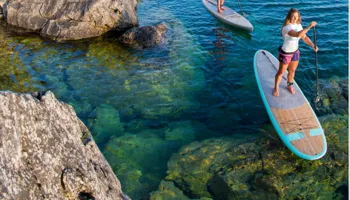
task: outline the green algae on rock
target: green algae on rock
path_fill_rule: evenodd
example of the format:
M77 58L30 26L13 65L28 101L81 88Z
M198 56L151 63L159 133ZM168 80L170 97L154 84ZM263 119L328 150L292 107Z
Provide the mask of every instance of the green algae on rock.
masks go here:
M92 124L91 129L95 134L93 135L95 139L95 141L99 144L106 143L104 142L108 141L111 136L120 136L124 134L124 127L123 123L120 122L120 118L118 110L116 110L113 106L104 104L102 104L93 111L94 112L96 113L96 117Z
M321 198L328 199L341 199L348 194L339 192L348 185L348 164L347 135L348 119L347 115L343 116L334 116L326 117L321 121L327 137L328 145L328 152L322 159L314 161L307 161L299 158L292 154L286 147L266 138L262 138L252 142L247 142L235 137L216 139L209 139L202 142L194 142L180 149L178 153L173 155L168 164L168 171L165 180L174 182L176 186L183 191L186 196L190 198L198 198L202 197L230 199L313 199Z
M202 137L209 137L212 132L206 129L206 127L202 123L190 121L181 121L170 123L166 127L157 129L151 129L141 128L144 130L133 131L133 129L127 129L123 136L113 135L104 148L103 152L116 174L123 184L123 190L134 199L139 199L148 195L150 191L152 191L156 189L167 168L167 163L173 152L176 152L180 147L196 140L202 140ZM138 124L140 122L134 122Z
M151 194L150 200L162 200L166 199L179 200L191 200L186 196L184 195L182 191L175 186L173 182L167 181L162 180L159 186L159 190Z
M34 90L33 86L33 82L24 65L19 57L18 52L14 51L15 46L10 45L14 42L12 38L8 38L5 33L3 29L2 24L0 24L0 69L1 67L0 76L0 90L9 90L17 92L28 92Z
M194 141L195 137L195 130L192 128L191 123L190 121L183 121L185 122L172 123L166 131L165 129L165 140L168 141L182 141L186 144L190 142Z
M140 115L147 119L157 120L163 117L178 117L183 111L198 108L198 104L193 103L194 97L201 89L205 80L204 76L200 69L199 70L187 63L183 63L177 66L177 60L173 60L171 54L177 54L178 49L172 49L176 47L169 46L171 53L164 55L164 59L155 58L143 60L135 55L135 53L116 43L107 42L107 40L98 39L90 44L87 58L96 59L98 65L107 66L113 74L108 74L109 77L112 76L109 82L110 90L107 94L115 94L124 98L107 99L111 105L117 107L121 115L126 116ZM100 84L98 78L90 77L90 82L97 83L87 87ZM77 82L71 82L72 87L79 87ZM88 98L96 98L91 96L96 96L95 94L91 94ZM89 76L87 73L82 76ZM128 63L127 67L124 63ZM148 73L149 69L152 73ZM98 96L106 96L104 94Z
M159 186L159 190L151 194L150 200L194 200L196 199L191 199L184 195L182 191L175 186L173 182L167 181L162 180ZM197 200L212 200L211 198L203 197L199 199Z
M137 134L126 134L120 137L112 137L107 144L103 153L110 164L113 170L123 184L123 191L129 195L134 199L140 199L140 198L148 195L148 192L156 188L166 168L166 161L170 156L172 152L172 146L168 145L166 141L159 137L158 134L151 130L146 130Z
M225 171L225 162L233 161L237 156L244 160L245 154L233 154L233 149L240 144L247 142L247 139L235 137L236 138L211 139L200 142L195 142L180 149L179 153L173 155L168 164L168 174L165 180L174 181L184 192L189 198L212 197L210 193L207 189L207 184L213 177L216 171L217 172Z
M339 77L332 77L331 79L320 83L320 96L322 101L322 105L317 107L316 109L316 113L320 115L333 114L331 113L337 114L344 115L348 114L348 78L344 79L340 79Z

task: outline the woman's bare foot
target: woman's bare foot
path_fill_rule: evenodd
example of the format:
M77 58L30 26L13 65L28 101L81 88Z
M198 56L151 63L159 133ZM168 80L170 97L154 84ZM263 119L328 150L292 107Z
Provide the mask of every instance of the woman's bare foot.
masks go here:
M225 9L223 5L221 6L220 7L221 10L226 10L226 7Z
M279 95L278 89L274 88L273 92L273 96L278 97Z
M288 91L293 94L297 93L296 92L292 86L287 86Z
M223 10L222 9L218 9L218 13L223 13Z

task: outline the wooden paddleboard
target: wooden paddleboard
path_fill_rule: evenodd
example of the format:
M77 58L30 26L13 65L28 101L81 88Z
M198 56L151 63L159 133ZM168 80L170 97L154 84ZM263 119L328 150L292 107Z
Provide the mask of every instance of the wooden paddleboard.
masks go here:
M225 9L222 14L217 11L217 1L215 0L202 0L202 2L206 9L212 14L220 20L225 23L232 26L250 31L253 31L253 27L251 23L244 17L231 9L225 6L223 6Z
M284 144L295 154L303 159L312 160L318 159L325 155L327 148L326 138L325 137L324 132L312 108L295 81L293 86L296 92L295 94L291 94L286 88L287 72L283 75L279 90L279 97L275 97L272 95L275 79L275 75L279 67L279 60L266 50L258 50L254 57L254 69L258 87L271 122Z

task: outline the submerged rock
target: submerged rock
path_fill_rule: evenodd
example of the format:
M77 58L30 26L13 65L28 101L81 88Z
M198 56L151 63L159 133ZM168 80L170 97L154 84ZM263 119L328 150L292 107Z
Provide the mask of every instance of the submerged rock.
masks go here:
M138 28L135 27L125 32L119 39L119 41L125 44L136 47L141 48L148 48L160 42L164 39L163 37L165 30L166 32L167 27L165 23L160 23L160 24L153 26L146 26Z
M347 101L348 99L348 87L349 89L348 82L350 80L346 79L344 79L340 81L339 84L342 90L342 94Z
M16 47L13 38L8 38L4 30L0 26L0 69L1 67L0 74L0 90L9 90L17 92L24 92L33 91L37 90L33 86L33 80L32 76L28 72L28 71L23 62L19 53L15 51Z
M194 142L180 149L178 153L173 155L168 164L168 171L165 180L173 182L176 187L167 187L166 191L161 185L159 191L153 193L156 197L163 193L173 194L169 190L174 190L174 194L179 194L178 188L189 198L201 198L206 197L216 199L315 199L319 198L323 199L342 199L348 196L345 190L348 186L348 115L342 116L331 115L320 119L326 134L328 145L328 152L323 158L313 161L308 161L297 157L282 144L280 142L264 138L253 141L245 141L240 137L234 136L230 138L212 139L206 140L202 142Z
M159 186L159 190L151 194L150 200L164 200L168 199L175 200L190 200L190 198L189 198L183 194L183 192L175 186L173 182L162 180ZM203 197L205 198L201 198L198 200L211 200L213 199L209 198Z
M321 90L320 96L321 102L321 106L317 106L315 111L319 116L322 115L337 114L344 115L348 113L348 79L340 79L337 77L334 78L325 82L321 82L320 86Z
M170 198L174 200L189 200L189 198L183 194L183 192L176 187L173 182L166 181L162 180L159 187L159 190L151 194L151 196L150 200L159 200L163 199Z
M18 94L3 90L0 94L0 182L1 193L0 197L6 199L125 199L129 198L121 192L121 186L119 181L115 176L111 168L97 147L85 125L78 119L72 107L64 103L57 101L52 92L41 92L34 94Z
M120 137L112 137L106 145L104 152L103 152L109 162L115 173L122 182L123 184L123 191L129 195L133 199L141 199L148 195L149 191L153 190L159 184L159 180L163 177L163 173L166 169L166 161L170 156L172 152L172 148L161 138L151 130L146 130L137 134L126 134Z
M3 19L3 15L2 2L0 2L0 19Z
M98 36L110 30L122 31L137 25L136 6L136 0L120 0L116 1L112 0L99 0L95 1L83 0L72 1L60 0L53 1L45 0L30 1L14 0L5 2L4 7L4 13L7 23L13 26L25 29L31 32L35 32L40 33L40 35L49 37L53 39L62 40L73 40Z
M167 168L167 162L173 153L177 151L182 146L196 140L201 140L205 137L215 134L207 129L203 123L191 121L180 121L168 123L166 127L160 128L148 128L144 126L138 130L140 128L132 129L126 128L124 135L120 136L118 133L112 136L104 148L103 153L121 182L123 183L123 191L129 195L133 199L149 199L149 193L157 188L161 180L164 176ZM168 190L163 192L157 196L157 199L175 199L171 196L165 197ZM181 199L182 195L176 196ZM169 182L167 186L171 185Z
M101 64L97 64L97 68L88 66L76 68L70 67L67 71L70 75L69 83L74 88L82 88L81 91L85 91L82 95L86 95L90 103L94 106L99 106L100 102L108 100L113 107L117 108L121 118L128 118L136 115L140 115L145 119L151 119L158 123L163 121L164 117L178 117L186 111L197 109L199 105L197 102L196 96L204 86L205 78L202 70L195 65L191 65L188 63L176 60L175 57L179 59L183 55L178 55L177 52L182 53L180 49L175 50L171 50L174 55L174 60L169 58L168 56L161 58L156 57L145 60L136 56L118 43L103 41L98 42L96 40L89 45L89 52L86 54L88 58L98 59ZM108 66L108 71L104 72L104 79L100 79L101 70L106 70L98 65ZM191 41L183 39L183 43ZM99 88L104 86L103 90ZM108 87L104 87L108 83Z
M96 108L93 112L97 113L96 114L96 118L90 130L95 133L94 137L97 144L103 144L107 141L108 141L111 136L114 135L114 136L121 135L124 133L124 129L123 125L120 121L120 118L118 110L114 109L114 107L110 105L102 104L100 106Z
M168 163L168 174L165 180L172 181L190 198L213 197L208 189L209 185L214 186L210 183L216 182L213 180L215 173L222 174L231 165L233 165L235 160L241 160L246 159L251 150L251 145L243 149L240 145L252 140L245 137L236 137L234 138L211 139L200 142L194 142L180 149L179 154L174 154ZM223 191L219 192L223 194Z

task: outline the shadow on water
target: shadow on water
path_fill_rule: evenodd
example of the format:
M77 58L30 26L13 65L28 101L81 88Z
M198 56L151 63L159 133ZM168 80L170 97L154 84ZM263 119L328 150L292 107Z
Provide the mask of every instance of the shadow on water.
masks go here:
M41 36L37 33L34 33L31 31L18 27L16 27L6 23L4 20L0 20L0 25L4 31L8 36L17 36L34 37L39 37Z
M237 67L241 65L234 59L232 52L238 47L236 43L237 37L232 30L221 26L217 26L211 30L211 43L209 46L208 50L209 57L204 64L203 70L205 77L205 86L202 93L197 97L197 101L200 102L201 108L193 114L193 118L206 124L208 128L214 131L219 131L218 135L229 135L238 130L234 126L238 126L240 130L244 130L247 132L255 132L245 123L248 121L246 113L239 105L243 94L238 94L237 92L242 90L244 86L243 82L244 76L241 70L240 71ZM243 32L239 32L239 34L246 34Z
M217 27L219 28L214 28L212 29L212 33L215 37L215 38L212 42L213 46L209 52L209 54L213 57L205 64L206 68L205 75L207 80L210 78L215 78L222 71L224 67L224 63L227 58L226 59L227 54L229 51L230 45L232 45L232 37L230 36L230 32L227 28Z
M239 38L242 38L250 40L252 39L252 35L251 34L248 30L244 30L244 29L232 26L225 23L224 23L218 19L213 16L216 19L218 28L225 29L232 32L232 35Z
M249 31L242 29L231 26L221 22L219 23L222 24L223 27L231 31L233 36L240 38L245 38L243 39L251 40L252 38L251 33Z

